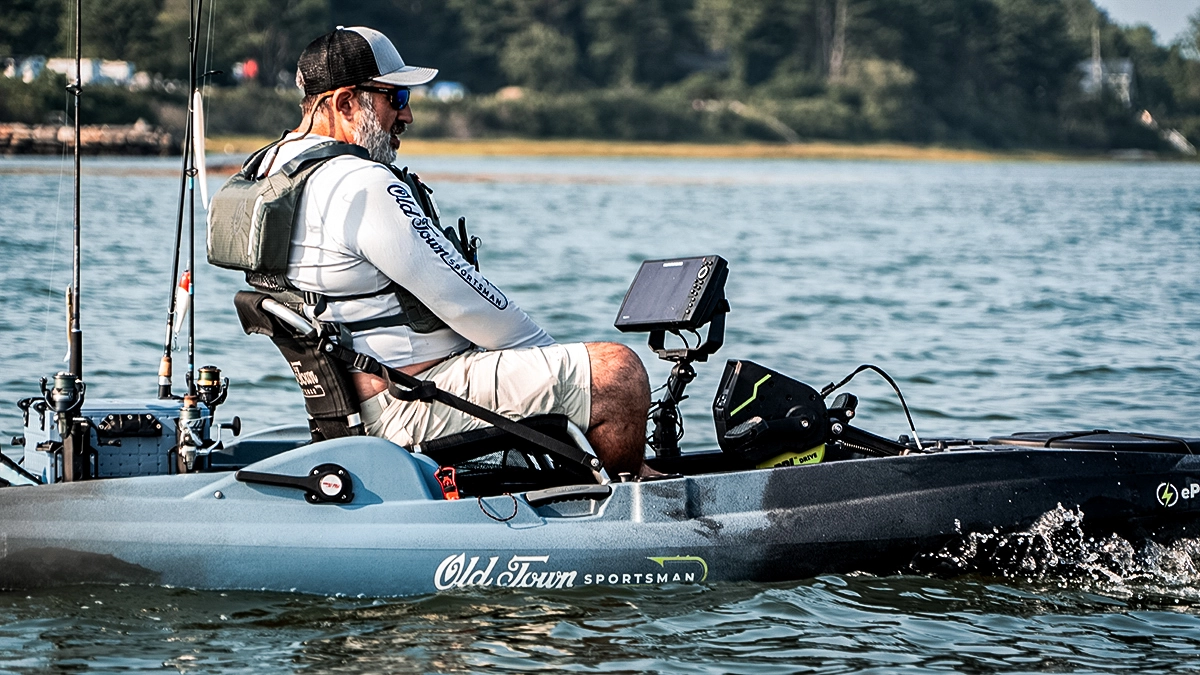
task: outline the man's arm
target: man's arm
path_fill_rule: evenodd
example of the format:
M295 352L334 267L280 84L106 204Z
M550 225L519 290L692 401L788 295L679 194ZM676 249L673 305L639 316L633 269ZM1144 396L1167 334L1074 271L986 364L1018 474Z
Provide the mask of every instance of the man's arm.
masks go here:
M553 344L553 339L510 299L469 263L423 213L407 186L382 167L373 166L362 169L362 191L357 197L364 200L364 211L356 247L367 260L419 299L455 331L485 349L517 348Z

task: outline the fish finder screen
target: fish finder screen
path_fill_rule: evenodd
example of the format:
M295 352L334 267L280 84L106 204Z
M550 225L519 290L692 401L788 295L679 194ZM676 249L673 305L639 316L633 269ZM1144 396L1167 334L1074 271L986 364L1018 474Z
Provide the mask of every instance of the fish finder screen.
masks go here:
M707 256L666 260L644 261L625 297L614 326L623 332L645 332L657 330L694 330L708 322L716 302L722 297L726 271L726 261L718 256Z

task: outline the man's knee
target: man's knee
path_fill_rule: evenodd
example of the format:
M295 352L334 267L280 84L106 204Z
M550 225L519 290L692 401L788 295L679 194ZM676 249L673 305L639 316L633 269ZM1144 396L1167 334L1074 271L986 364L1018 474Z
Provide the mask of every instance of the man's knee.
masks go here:
M639 405L644 401L645 405L649 406L649 387L648 376L644 366L636 353L626 346L616 343L586 343L591 367L591 380L593 401L597 398L621 398L626 405Z
M591 389L591 423L587 432L589 440L612 475L623 472L638 473L642 471L645 442L646 418L650 403L650 395L648 377L642 362L632 350L617 343L586 343L592 370Z

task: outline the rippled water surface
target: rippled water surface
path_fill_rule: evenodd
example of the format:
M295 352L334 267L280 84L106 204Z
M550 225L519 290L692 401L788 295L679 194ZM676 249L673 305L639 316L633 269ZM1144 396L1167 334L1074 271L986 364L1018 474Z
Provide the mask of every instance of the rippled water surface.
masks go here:
M669 369L652 358L641 336L621 335L610 327L628 282L644 258L718 253L730 261L729 301L733 307L726 344L688 391L685 450L713 445L710 402L725 357L751 358L819 387L868 362L890 371L905 392L921 435L977 436L1024 430L1115 428L1200 436L1200 284L1199 167L1194 165L1006 164L458 158L421 157L410 162L435 186L444 215L464 214L482 239L484 272L560 340L607 339L634 345L660 383ZM547 595L474 591L399 601L131 587L92 587L0 596L0 672L171 669L188 672L554 670L610 672L885 672L908 668L954 672L1182 672L1200 669L1200 588L1195 541L1167 550L1126 550L1121 543L1075 541L1069 515L1046 525L1057 552L1022 574L952 580L831 576L790 584L587 590ZM178 189L177 161L90 159L84 179L86 373L91 396L153 396L164 330ZM12 401L36 393L38 378L58 371L65 348L62 293L70 279L70 177L54 159L0 159L0 440L19 433L20 415ZM303 419L302 405L289 371L267 339L242 335L230 303L240 277L199 264L196 365L215 363L233 382L222 416L238 414L250 429ZM861 397L859 424L886 437L906 432L902 413L885 383L864 373L849 388Z

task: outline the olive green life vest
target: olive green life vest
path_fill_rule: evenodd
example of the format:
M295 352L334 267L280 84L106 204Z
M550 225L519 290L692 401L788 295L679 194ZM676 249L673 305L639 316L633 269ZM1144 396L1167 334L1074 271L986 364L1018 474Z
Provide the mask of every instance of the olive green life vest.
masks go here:
M429 308L411 293L394 282L374 292L342 296L332 296L298 290L286 278L293 225L307 179L325 162L338 156L349 155L370 160L367 150L357 145L335 141L323 142L299 154L279 171L264 177L258 176L263 160L278 141L251 154L238 173L229 179L213 197L208 213L207 262L219 267L243 271L249 284L299 311L301 305L310 306L314 317L324 312L328 301L347 301L394 294L402 308L399 314L362 321L341 323L343 329L353 332L388 326L407 326L417 333L427 333L447 326ZM452 228L441 228L439 215L431 198L432 190L413 173L386 165L408 187L424 213L460 253L477 266L471 246L464 243ZM466 235L461 219L459 228Z

